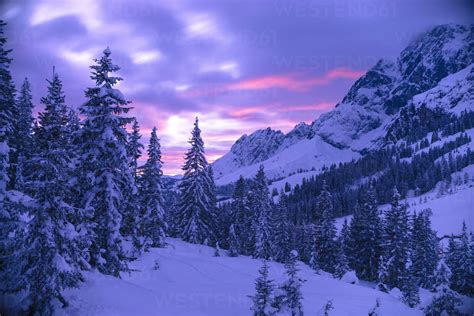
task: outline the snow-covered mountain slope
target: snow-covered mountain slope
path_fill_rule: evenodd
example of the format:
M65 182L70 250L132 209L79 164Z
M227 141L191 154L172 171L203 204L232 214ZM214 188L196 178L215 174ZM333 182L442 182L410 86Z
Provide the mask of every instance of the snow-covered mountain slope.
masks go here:
M474 108L474 64L472 64L462 70L444 78L433 88L423 93L417 95L413 97L412 102L418 107L423 104L431 108L439 107L453 113L458 114L466 110Z
M238 166L235 162L237 158L236 154L232 151L217 161L213 165L217 185L226 184L235 181L242 175L245 177L253 177L256 173L261 162L265 165L266 175L271 179L285 178L298 171L302 171L319 170L329 162L333 163L349 161L360 157L360 154L349 149L339 149L324 141L319 137L314 137L310 139L303 139L290 146L283 148L279 152L268 159L251 164Z
M317 170L322 166L346 161L359 157L359 153L385 145L382 140L386 134L388 128L400 109L411 104L419 105L424 104L431 108L438 107L455 113L474 108L473 86L474 40L474 26L442 25L421 36L404 50L396 61L381 60L364 75L356 81L342 101L331 111L322 115L310 125L301 123L286 135L270 129L260 130L248 136L244 135L232 146L231 151L213 163L217 184L225 184L236 180L241 173L245 177L252 177L261 163L265 166L270 179L277 180L298 173Z
M437 188L425 194L415 197L409 197L403 201L409 205L410 213L419 212L429 208L431 211L431 219L432 227L437 233L438 237L448 236L452 234L461 234L463 222L465 222L469 231L474 231L474 213L473 209L474 201L474 165L470 165L459 172L452 174L454 180L451 188L444 190L444 194L440 194L440 187L442 183L438 183ZM352 215L348 216L342 217L336 220L336 226L340 229L345 219L350 221ZM383 212L388 209L391 205L382 205L378 208ZM464 183L466 173L469 178L468 182ZM456 183L460 178L461 184Z
M58 308L58 315L118 315L203 316L231 316L250 315L251 300L247 297L254 294L254 282L262 262L248 257L228 258L222 250L222 257L213 257L214 249L205 246L189 244L176 239L168 239L169 244L167 248L159 249L153 248L130 265L135 270L128 275L123 274L121 279L95 273L86 273L86 283L79 288L66 291L65 296L71 304L65 309ZM365 283L351 284L336 280L328 275L318 275L306 265L299 263L300 276L307 281L302 286L304 315L324 315L321 310L328 300L332 300L334 309L330 312L334 315L366 315L375 305L377 298L380 302L379 315L423 315L421 309L411 309L390 295L373 289L373 285ZM277 285L285 280L284 268L281 264L270 262L270 278L274 279ZM428 291L421 290L422 306L428 303L431 295ZM155 262L160 266L155 270Z

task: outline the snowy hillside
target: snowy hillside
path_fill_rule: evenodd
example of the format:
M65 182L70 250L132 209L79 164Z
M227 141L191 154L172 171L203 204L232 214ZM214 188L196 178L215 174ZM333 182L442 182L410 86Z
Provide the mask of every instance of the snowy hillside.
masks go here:
M267 175L270 179L274 179L287 177L293 172L297 172L299 168L305 171L314 170L318 170L329 163L346 162L360 157L360 154L348 149L339 149L331 145L324 141L319 137L301 140L291 146L283 149L263 162L265 166ZM237 180L241 174L247 177L251 177L256 173L261 162L256 163L239 167L234 164L237 155L232 151L214 163L216 179L216 184L220 185L229 183ZM225 174L222 170L226 170Z
M440 195L440 186L443 184L438 182L437 189L423 195L416 197L408 197L405 201L409 206L410 213L418 213L426 209L431 209L431 219L432 227L437 233L438 237L448 236L452 234L460 234L464 221L470 231L474 231L474 214L473 210L474 200L474 166L472 165L453 175L454 178L458 177L462 179L467 172L471 180L468 184L453 185L451 191ZM338 230L342 227L344 220L350 221L352 216L347 216L336 219ZM386 211L391 206L382 204L379 208L381 212Z
M80 289L68 290L65 294L71 304L68 308L59 310L60 315L122 315L199 316L250 315L251 300L246 296L254 294L254 282L262 261L242 256L235 258L226 257L223 250L221 257L213 257L214 249L205 246L189 244L177 239L168 238L168 248L160 249L154 248L129 266L136 271L122 275L122 279L95 273L86 274L86 282ZM306 280L302 289L304 298L303 303L305 315L322 315L322 309L328 300L333 300L333 315L366 315L375 306L376 300L380 300L380 315L423 315L420 310L409 308L394 297L371 288L372 285L365 283L355 285L336 280L328 275L318 275L306 265L300 263L300 276ZM270 267L270 277L278 284L285 280L284 267L280 264L271 262ZM422 298L425 302L430 294L426 291L422 291ZM155 262L160 266L155 270Z
M418 106L422 104L430 108L437 108L458 114L462 111L474 108L474 94L472 89L474 53L472 51L474 26L444 25L435 28L417 39L402 52L396 61L381 60L358 80L354 84L340 103L331 111L324 114L310 125L301 123L286 135L270 129L258 131L248 136L244 135L233 146L229 152L213 164L217 184L223 185L235 181L241 173L245 177L252 177L260 164L264 165L270 179L279 180L295 173L317 172L322 166L356 159L367 150L379 148L384 145L383 139L387 133L387 129L400 110L411 104Z

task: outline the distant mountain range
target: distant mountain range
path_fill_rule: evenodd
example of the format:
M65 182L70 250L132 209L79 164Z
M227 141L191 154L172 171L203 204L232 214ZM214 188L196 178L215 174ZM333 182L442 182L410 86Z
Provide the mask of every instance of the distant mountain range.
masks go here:
M380 60L360 78L355 82L341 102L332 110L322 115L310 124L300 123L287 134L267 128L239 138L228 153L213 163L214 172L217 185L223 185L235 181L239 176L252 177L260 164L264 165L269 178L273 180L283 179L294 174L317 173L322 167L359 158L372 149L378 149L397 140L393 135L401 109L411 106L419 107L423 105L432 108L439 108L446 112L460 113L464 109L474 109L474 25L467 26L457 25L441 25L422 35L401 52L396 61ZM409 132L405 130L404 137Z

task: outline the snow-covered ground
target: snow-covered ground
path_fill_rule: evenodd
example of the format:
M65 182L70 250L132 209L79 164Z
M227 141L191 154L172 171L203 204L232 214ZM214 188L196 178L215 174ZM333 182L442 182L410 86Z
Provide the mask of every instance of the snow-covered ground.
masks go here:
M122 274L122 279L91 272L85 273L86 281L80 288L66 291L65 295L71 305L65 309L58 308L59 315L158 315L162 316L173 315L230 315L251 315L251 301L247 296L254 294L254 282L262 261L243 256L235 258L227 257L223 249L220 257L214 257L214 249L206 246L189 244L177 239L168 238L168 247L161 249L154 248L129 265L134 271L129 274ZM423 315L422 310L409 308L400 302L397 298L373 289L373 285L365 282L355 285L336 280L327 274L317 275L307 266L300 263L300 276L306 280L302 288L304 299L303 303L305 315L323 315L320 310L328 300L332 300L334 307L330 315L366 315L379 298L381 305L379 315ZM474 230L474 184L457 186L455 193L439 197L435 191L429 193L419 197L407 199L412 211L432 208L432 224L439 236L460 232L464 220L470 230ZM275 284L282 283L285 278L284 267L280 264L272 262L270 266L270 277L275 280ZM421 308L429 303L432 293L422 289L420 293L422 301ZM464 311L474 313L474 299L465 301ZM470 166L462 171L474 174L474 166ZM342 222L341 217L338 221L339 227ZM160 267L155 271L155 263Z
M131 264L131 268L137 270L119 279L88 272L86 283L79 289L69 290L66 295L70 302L70 307L60 310L60 315L158 315L162 316L171 315L229 315L251 315L251 301L247 296L254 294L254 282L262 261L245 257L230 258L226 256L222 250L222 257L213 257L214 249L204 246L194 245L170 238L168 247L163 249L153 249ZM303 302L305 315L318 315L327 300L333 300L334 309L330 315L367 315L368 311L373 308L378 297L381 304L381 315L421 315L422 311L409 308L390 295L375 290L366 285L355 285L336 280L329 276L316 274L307 266L300 263L300 276L307 280L302 287L304 298ZM281 264L271 262L270 267L270 275L277 285L285 279L284 268ZM159 270L154 269L156 260L159 264Z

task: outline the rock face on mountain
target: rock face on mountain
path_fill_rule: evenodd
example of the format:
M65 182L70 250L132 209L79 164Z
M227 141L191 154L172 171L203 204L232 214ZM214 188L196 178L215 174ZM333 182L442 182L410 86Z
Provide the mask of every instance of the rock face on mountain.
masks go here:
M248 136L244 135L233 145L231 151L213 163L218 184L233 181L240 175L251 176L256 165L263 164L274 178L285 177L297 171L318 170L321 166L357 158L360 153L385 144L379 140L385 136L388 127L396 116L400 109L410 104L424 104L430 107L442 107L448 111L455 106L458 111L473 107L473 100L474 26L441 25L420 36L401 52L396 61L381 60L354 83L344 98L333 110L322 115L311 124L300 123L286 135L270 129L260 130ZM277 166L277 162L286 166L283 170Z
M436 86L444 77L455 73L468 66L474 62L474 26L469 27L454 25L445 25L437 27L420 37L402 51L396 62L381 60L354 84L342 101L334 110L323 115L313 123L313 128L316 134L337 147L344 148L350 147L356 150L364 149L374 138L366 137L359 142L360 137L381 126L392 115L396 114L401 107L405 106L412 97ZM370 136L379 136L375 134Z
M442 79L435 87L412 98L411 102L416 106L426 105L432 108L439 107L451 112L458 113L470 109L472 110L474 106L474 64L472 64L467 67Z
M255 132L250 135L242 135L231 148L231 153L235 154L235 161L238 166L246 166L266 160L276 152L284 140L285 136L281 131L275 131L270 128L266 128Z

